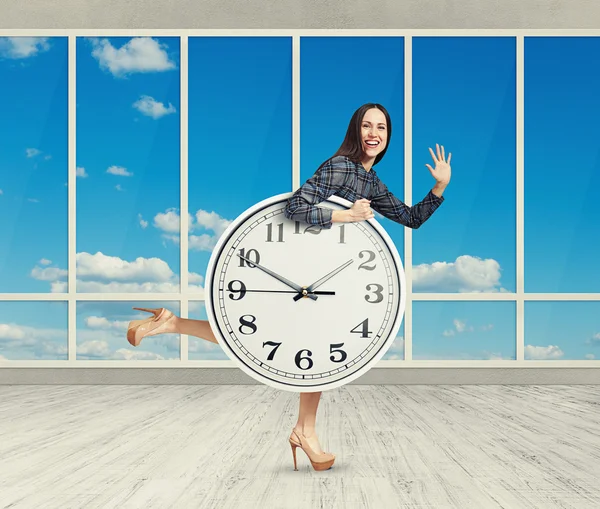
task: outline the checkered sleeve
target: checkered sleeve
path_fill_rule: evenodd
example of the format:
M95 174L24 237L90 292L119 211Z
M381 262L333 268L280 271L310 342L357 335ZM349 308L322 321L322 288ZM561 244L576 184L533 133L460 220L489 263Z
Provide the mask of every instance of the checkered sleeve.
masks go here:
M422 201L410 207L405 204L391 193L383 182L377 177L374 183L373 195L371 198L371 208L392 220L411 228L416 229L420 227L434 212L441 204L445 198L436 196L431 190L429 192Z
M341 162L334 162L328 161L291 196L286 205L285 216L289 219L320 226L326 229L332 228L332 210L328 208L315 206L319 203L329 198L343 187L348 173L348 167Z

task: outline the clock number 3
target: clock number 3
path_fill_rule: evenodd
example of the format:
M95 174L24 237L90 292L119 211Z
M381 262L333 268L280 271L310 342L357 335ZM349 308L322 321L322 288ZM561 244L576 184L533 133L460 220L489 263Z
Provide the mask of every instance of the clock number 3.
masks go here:
M370 296L368 293L365 297L365 300L370 303L378 303L382 301L383 299L383 286L378 284L372 283L374 284L369 284L366 286L366 290L370 292L374 292L377 296L375 300L370 300ZM376 288L375 290L371 290L371 286Z

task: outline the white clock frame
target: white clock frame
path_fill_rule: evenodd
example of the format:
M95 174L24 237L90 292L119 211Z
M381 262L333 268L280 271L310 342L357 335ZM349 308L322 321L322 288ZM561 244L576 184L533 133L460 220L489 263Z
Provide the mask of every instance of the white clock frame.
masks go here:
M363 233L367 232L376 233L378 237L377 241L383 244L381 252L386 251L389 267L386 266L388 281L397 288L399 295L393 296L393 291L387 294L393 297L388 297L389 316L384 323L390 322L384 333L374 337L380 341L363 351L367 353L359 359L355 358L345 364L344 369L338 368L330 371L327 377L319 373L313 374L292 373L278 369L263 359L259 359L248 350L236 335L231 327L226 314L217 315L217 308L225 310L225 300L232 309L236 306L225 297L225 293L235 291L224 288L225 282L223 274L219 272L219 277L215 281L215 270L226 262L228 269L239 241L239 235L249 232L258 223L266 221L268 217L274 217L274 213L268 213L267 217L257 221L255 216L261 211L277 206L275 215L280 215L292 193L283 193L263 200L249 208L237 217L228 227L218 240L208 264L205 282L205 306L209 322L214 334L227 356L233 361L249 376L272 387L293 392L315 392L333 389L350 382L366 373L387 351L395 339L402 322L405 310L406 293L405 286L405 276L401 260L393 241L382 226L374 218L354 223L334 223L334 226L346 225L359 227ZM349 209L353 203L339 197L333 196L318 204L319 207L327 207L333 209ZM258 272L265 281L276 281L257 267L245 267L256 273L246 273L255 277ZM295 292L291 288L283 286L281 282L277 282L278 288L284 288L290 292L287 296L291 302ZM316 270L319 275L334 268L331 263ZM276 332L285 324L271 324ZM278 221L294 223L283 215ZM299 284L308 286L312 281L298 281ZM306 360L312 366L313 361L304 356L300 361ZM306 242L314 242L314 236L309 235ZM333 297L322 295L323 303ZM300 312L300 305L304 299L294 303ZM330 344L330 354L334 355L342 350L333 351ZM232 236L236 232L240 233L232 243ZM274 315L273 322L284 319ZM264 260L255 259L254 262L262 264ZM301 223L304 228L310 228L309 224ZM240 258L235 258L235 262L243 263ZM334 278L339 278L338 285L342 277L335 275ZM301 369L296 357L296 366ZM378 348L375 353L370 351L374 348ZM283 276L288 277L289 270ZM228 253L224 250L228 245ZM371 301L365 296L367 303ZM342 352L342 360L346 354ZM220 305L215 305L215 299ZM223 332L228 329L228 334Z

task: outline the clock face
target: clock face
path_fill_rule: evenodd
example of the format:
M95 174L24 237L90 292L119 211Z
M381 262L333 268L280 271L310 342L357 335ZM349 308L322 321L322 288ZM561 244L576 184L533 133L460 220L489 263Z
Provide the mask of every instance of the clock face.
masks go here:
M374 219L353 223L336 223L329 229L287 219L283 213L291 192L262 201L239 216L222 235L209 261L206 280L206 308L210 324L225 353L250 376L273 387L294 392L315 392L338 387L362 375L380 359L393 342L399 329L405 307L405 278L399 255L389 236ZM316 293L293 299L300 293L276 277L278 275L294 287L308 287L327 276L327 280L313 289ZM348 209L352 203L334 196L318 205L334 209Z

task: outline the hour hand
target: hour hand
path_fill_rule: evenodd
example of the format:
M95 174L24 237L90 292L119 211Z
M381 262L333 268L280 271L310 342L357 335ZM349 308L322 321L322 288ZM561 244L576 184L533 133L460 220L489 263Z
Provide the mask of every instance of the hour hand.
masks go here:
M294 283L286 278L247 258L238 253L237 255L248 263L257 267L273 277L277 279L298 292L302 295L305 290L301 286ZM305 292L308 294L306 296L314 300L317 300L318 296Z
M313 291L338 273L345 268L350 265L354 261L351 259L346 262L320 279L316 281L306 288L306 291L309 292ZM296 302L303 297L303 294L300 293L293 297Z

